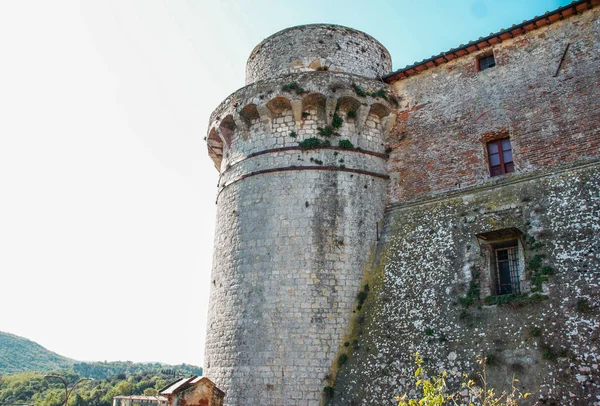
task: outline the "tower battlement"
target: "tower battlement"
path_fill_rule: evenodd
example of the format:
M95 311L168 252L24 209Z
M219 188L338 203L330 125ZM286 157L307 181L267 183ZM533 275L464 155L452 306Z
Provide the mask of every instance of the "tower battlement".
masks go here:
M249 157L266 151L284 148L301 150L299 144L309 138L318 137L322 129L332 126L335 114L343 123L324 140L328 140L333 148L337 147L340 140L348 140L358 151L385 154L385 138L390 131L396 119L395 111L398 107L399 101L382 81L340 73L321 71L289 74L274 79L264 80L245 87L230 95L211 115L207 138L208 153L220 172L226 171L229 167Z

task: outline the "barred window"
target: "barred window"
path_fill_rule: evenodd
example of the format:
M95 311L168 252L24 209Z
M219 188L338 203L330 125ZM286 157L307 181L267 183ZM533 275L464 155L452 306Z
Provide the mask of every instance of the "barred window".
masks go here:
M515 294L520 293L519 259L518 256L518 244L516 240L503 244L503 247L495 247L494 251L496 270L496 278L497 284L496 291L498 295L511 294Z
M487 271L481 273L481 281L480 291L483 297L489 296L517 294L529 291L529 286L524 274L525 260L522 242L523 234L519 229L512 227L510 228L500 229L477 234L476 236L483 251L486 263Z
M482 71L493 67L497 65L496 64L493 54L491 55L487 55L478 59L478 65L479 71Z

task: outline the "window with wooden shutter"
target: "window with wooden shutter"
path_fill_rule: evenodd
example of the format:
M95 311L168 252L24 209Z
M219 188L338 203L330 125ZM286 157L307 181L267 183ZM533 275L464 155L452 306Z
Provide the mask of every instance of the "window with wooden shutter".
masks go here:
M495 176L504 174L514 172L514 167L512 149L511 143L509 138L502 138L504 139L495 140L487 143L487 148L489 167L491 176Z

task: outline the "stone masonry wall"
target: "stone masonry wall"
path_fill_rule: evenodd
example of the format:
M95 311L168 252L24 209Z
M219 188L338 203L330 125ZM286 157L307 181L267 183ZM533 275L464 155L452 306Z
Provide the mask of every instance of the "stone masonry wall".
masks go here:
M391 58L387 50L374 38L362 32L347 27L325 24L316 24L292 27L279 32L262 41L252 52L248 60L246 72L246 84L250 84L256 81L277 77L283 74L324 69L335 72L344 72L371 78L377 78L392 71Z
M219 198L216 241L204 372L226 393L226 405L317 405L342 335L349 321L353 303L362 275L365 258L369 258L370 248L376 241L376 223L383 215L384 180L357 174L316 170L275 173L247 178L224 189Z
M378 224L383 217L388 176L385 171L385 137L394 121L392 93L379 81L325 70L291 74L254 83L232 94L213 112L207 138L210 154L221 173L217 198L217 219L204 369L205 374L226 392L225 405L319 405L323 387L329 385L330 371L352 313L352 308L366 265L377 240ZM329 144L306 150L299 145L312 138Z
M388 211L377 264L369 274L371 286L366 303L356 313L351 334L343 339L350 343L348 360L338 373L332 405L395 405L393 397L414 389L414 353L417 349L425 360L425 368L432 373L443 371L468 373L472 376L481 369L476 363L477 356L488 357L487 376L489 385L499 391L510 388L513 376L519 380L517 385L520 390L532 393L532 402L539 399L542 404L567 405L600 404L600 364L598 347L600 335L600 239L600 164L596 161L587 166L504 179L491 187L483 186L419 204L408 204ZM520 269L531 290L539 283L540 292L525 294L506 304L496 304L487 284L491 270L485 253L487 245L475 236L486 232L514 227L521 230L525 269Z
M395 148L389 161L390 195L392 203L441 193L490 181L485 146L486 141L501 134L511 136L516 172L529 172L566 162L589 159L599 155L600 141L600 8L596 7L577 16L499 43L492 47L497 66L478 73L476 59L490 53L490 48L465 56L393 84L402 104L390 144ZM557 76L554 76L568 43L569 48Z
M393 112L398 103L389 88L380 81L338 73L318 71L286 75L276 79L264 80L245 87L230 95L212 114L207 139L210 154L221 174L236 164L256 154L280 148L298 147L299 142L319 135L320 129L331 125L334 114L339 115L343 122L341 127L335 130L337 135L328 139L333 147L337 147L340 140L349 140L355 147L367 152L384 154L386 149L385 137L393 126L396 116ZM285 86L295 86L289 89Z
M599 336L600 208L600 7L395 82L391 87L376 79L392 67L388 52L369 36L341 26L319 25L291 28L266 39L254 50L247 64L247 86L231 95L212 114L207 139L209 153L221 175L217 197L217 223L204 373L226 392L226 405L318 405L324 397L333 405L393 405L393 397L413 388L413 351L420 350L429 371L477 372L476 356L488 356L488 383L501 390L510 387L512 375L519 377L519 386L546 404L600 404L598 345ZM494 296L490 246L480 237L501 230L518 235L521 296ZM514 153L515 173L489 177L485 142L509 135ZM498 66L478 73L477 58L492 51ZM300 144L314 138L329 143L306 151ZM335 135L324 134L336 119ZM381 234L378 226L385 213L385 228ZM568 44L566 58L556 70Z

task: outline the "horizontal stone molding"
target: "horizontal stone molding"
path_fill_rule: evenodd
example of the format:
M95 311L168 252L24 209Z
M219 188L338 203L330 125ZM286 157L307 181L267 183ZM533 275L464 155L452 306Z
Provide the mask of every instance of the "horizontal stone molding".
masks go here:
M600 171L600 159L595 159L590 161L580 162L559 167L554 167L547 170L527 173L512 173L499 179L490 178L487 183L460 189L448 191L434 196L429 196L410 201L395 203L388 206L385 211L387 213L410 208L417 206L437 203L446 200L454 199L461 196L499 188L562 174L571 171L584 170L590 168L597 167Z
M233 184L250 177L261 175L281 172L298 171L326 171L343 172L364 175L385 180L389 180L390 176L386 174L373 172L359 169L347 168L336 166L312 165L310 166L293 166L274 168L251 172L240 176L222 185L217 194L216 202L217 202L222 191Z
M372 151L354 148L344 148L332 146L328 147L323 147L312 149L306 150L301 147L297 146L288 147L276 148L257 152L249 154L246 158L251 158L257 156L265 154L272 153L288 151L298 151L305 152L323 150L345 151L352 152L361 153L367 155L375 156L386 160L389 156L388 154L384 154ZM236 164L240 162L239 160Z
M386 155L369 151L364 151L360 149L348 149L336 147L324 147L305 150L296 146L271 149L255 153L231 163L220 173L219 185L227 184L233 180L250 173L292 166L297 167L302 167L318 165L322 167L337 167L342 169L349 168L375 173L386 173Z

